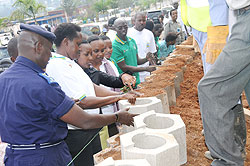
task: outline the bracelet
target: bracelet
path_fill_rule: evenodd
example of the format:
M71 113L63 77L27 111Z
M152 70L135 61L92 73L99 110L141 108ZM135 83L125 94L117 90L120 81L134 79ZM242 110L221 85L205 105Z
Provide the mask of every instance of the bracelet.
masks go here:
M118 114L115 114L116 118L115 122L118 122L119 118Z

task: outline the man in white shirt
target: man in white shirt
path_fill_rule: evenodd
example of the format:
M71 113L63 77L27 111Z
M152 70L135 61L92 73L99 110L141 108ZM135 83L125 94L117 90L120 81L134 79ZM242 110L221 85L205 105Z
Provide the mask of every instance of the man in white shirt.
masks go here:
M206 143L211 153L211 155L214 159L211 165L214 166L244 166L244 160L246 157L245 149L246 141L246 129L244 113L242 106L238 104L239 99L243 90L244 90L247 97L248 103L250 102L249 98L250 94L250 60L249 56L250 48L250 30L249 26L250 22L250 0L244 0L240 1L234 0L227 0L228 6L237 14L237 20L232 28L230 36L223 50L209 70L199 83L198 88L198 92Z
M109 19L108 23L108 27L109 29L106 35L107 36L110 38L111 42L115 39L116 35L117 32L115 31L114 27L114 23L117 18L118 17L113 17Z
M152 32L146 29L145 30L146 22L146 13L140 12L135 15L135 26L131 28L129 28L127 35L129 37L133 38L135 41L137 45L138 51L138 55L141 59L146 58L147 54L152 54L156 52L156 48L155 43L154 36ZM148 72L144 71L139 73L141 82L144 82L145 78L146 77L150 75L150 72ZM138 67L145 67L149 66L149 62L147 62L141 65L138 65Z
M55 42L56 46L56 53L53 53L51 58L46 68L46 72L57 81L66 95L74 99L79 100L78 105L83 108L87 112L93 114L98 114L100 110L96 108L98 108L118 101L122 99L130 99L131 102L135 102L134 95L129 94L125 94L121 95L117 92L110 91L105 88L93 84L91 80L78 64L74 60L78 58L79 54L79 45L82 41L81 28L74 24L68 23L64 23L59 25L55 31L56 38ZM66 139L72 158L80 151L83 146L84 138L87 134L81 134L85 132L84 131L74 126L69 126L69 133ZM75 166L85 164L93 165L93 155L90 148L90 152L81 153L78 157L74 162Z

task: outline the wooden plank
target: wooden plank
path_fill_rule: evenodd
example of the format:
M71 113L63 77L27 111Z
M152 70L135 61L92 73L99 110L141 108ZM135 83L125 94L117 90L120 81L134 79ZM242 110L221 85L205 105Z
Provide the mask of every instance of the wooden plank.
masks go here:
M193 45L176 45L176 48L193 48L194 49Z
M250 120L250 110L249 110L245 108L244 107L244 111L245 117L246 119Z

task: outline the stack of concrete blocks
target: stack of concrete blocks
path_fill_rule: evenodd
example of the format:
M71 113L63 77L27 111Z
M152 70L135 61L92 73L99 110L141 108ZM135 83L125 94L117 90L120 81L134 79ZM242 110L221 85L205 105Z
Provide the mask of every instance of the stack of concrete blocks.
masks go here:
M95 166L150 166L150 165L146 159L141 159L125 160L114 160L112 159L114 158L110 157L108 158L102 162Z
M135 129L139 129L141 128L145 129L146 132L154 132L166 134L172 134L175 138L179 145L179 152L178 152L180 160L179 163L181 165L187 162L187 158L186 137L186 132L185 125L183 121L180 116L181 115L171 114L166 114L156 113L152 109L152 111L147 112L138 116L134 117L134 125ZM177 154L172 154L175 155Z
M175 90L175 94L177 98L181 93L180 85L181 83L184 79L183 75L183 71L182 70L180 71L175 73L176 76L174 80Z
M120 136L121 146L122 159L146 159L149 163L152 166L179 166L179 146L176 140L172 134L168 134L161 132L146 130L142 128L125 134Z
M169 106L173 106L176 105L176 96L175 89L175 85L169 85L165 87L164 90L166 91L168 99Z
M161 100L162 104L163 112L166 113L170 113L169 105L169 101L168 96L166 92L162 93L161 93L155 96L157 98Z
M169 113L169 111L170 110L163 110L161 100L155 97L148 97L146 98L137 98L135 104L136 105L132 105L127 101L129 100L121 100L118 102L119 104L120 109L123 109L128 107L130 108L129 111L130 113L141 114L147 112L151 110L154 110L159 113ZM122 129L122 133L126 133L134 130L134 127L130 126L123 125ZM168 112L164 112L164 111L168 111Z

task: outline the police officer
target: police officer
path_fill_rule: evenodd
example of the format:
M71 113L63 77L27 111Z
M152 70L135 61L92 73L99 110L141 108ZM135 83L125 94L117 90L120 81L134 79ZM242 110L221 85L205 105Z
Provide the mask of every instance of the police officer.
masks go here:
M22 29L21 35L18 39L18 51L19 55L13 65L0 76L0 93L2 96L0 99L0 134L2 141L8 143L4 161L6 166L11 166L15 165L20 166L36 165L65 166L71 161L71 157L68 148L63 140L67 134L67 123L84 129L97 128L113 123L117 121L124 124L133 125L133 114L130 114L126 111L120 111L115 114L110 115L88 114L79 107L68 97L65 94L57 83L45 73L43 69L45 68L51 55L50 49L55 38L55 35L36 25L29 25L21 24L20 28Z

